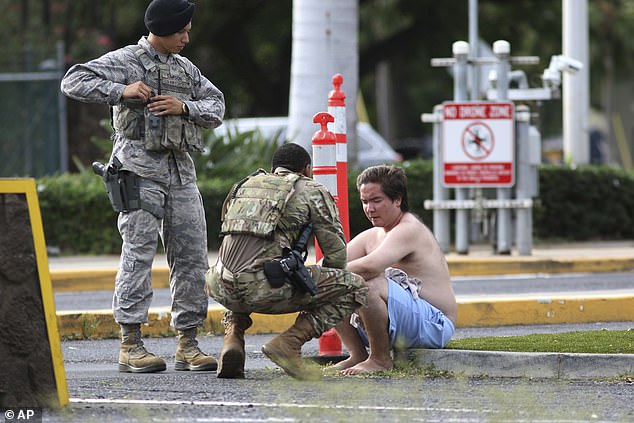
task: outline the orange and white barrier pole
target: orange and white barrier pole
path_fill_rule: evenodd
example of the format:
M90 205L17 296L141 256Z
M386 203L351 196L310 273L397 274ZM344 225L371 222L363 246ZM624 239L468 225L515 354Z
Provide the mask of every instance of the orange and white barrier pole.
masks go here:
M337 135L327 129L327 124L333 121L338 129L336 118L330 113L320 112L313 117L313 123L319 123L322 127L312 136L313 160L313 178L323 184L333 196L341 217L342 207L339 196L340 190L338 158L339 146ZM342 342L333 327L323 333L319 339L319 357L327 358L336 362L346 358L342 356ZM323 258L323 254L316 240L315 242L316 256L317 263ZM345 144L345 109L343 115L344 128L343 135ZM347 219L347 181L345 195L346 199L345 208ZM334 111L339 114L341 107L337 106ZM347 242L350 234L345 234ZM330 110L330 99L329 101L329 112Z
M312 138L313 164L313 179L324 185L333 196L337 204L338 202L336 154L336 135L327 129L327 124L334 121L334 117L328 113L321 112L314 115L313 122L321 125L320 130L316 131ZM316 256L316 262L318 262L323 258L323 254L316 240L315 242Z
M320 129L313 134L312 140L313 162L313 178L317 181L324 185L337 201L338 192L337 187L336 143L336 138L334 133L328 130L327 123L334 122L334 118L331 114L324 112L319 112L313 116L313 122L321 125Z
M336 154L338 207L346 241L350 241L349 207L348 200L348 170L347 147L347 135L345 97L345 92L341 91L341 86L343 83L343 76L340 74L335 74L332 79L334 89L329 93L328 100L328 111L334 118L334 132L336 140Z

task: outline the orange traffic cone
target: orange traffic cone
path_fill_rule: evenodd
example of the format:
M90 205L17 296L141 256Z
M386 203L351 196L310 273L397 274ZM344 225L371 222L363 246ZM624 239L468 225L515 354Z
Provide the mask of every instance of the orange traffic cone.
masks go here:
M319 356L338 356L342 354L342 343L339 337L334 328L331 328L322 334L319 340Z
M320 364L336 363L344 360L348 358L348 355L344 355L342 349L342 342L334 328L331 328L323 333L318 339L319 345L319 352L317 356L311 357L313 360Z

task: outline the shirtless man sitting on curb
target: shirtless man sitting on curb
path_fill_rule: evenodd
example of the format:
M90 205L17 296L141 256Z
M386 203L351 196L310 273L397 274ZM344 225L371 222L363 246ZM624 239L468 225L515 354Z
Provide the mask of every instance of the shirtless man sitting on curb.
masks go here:
M409 211L407 192L407 177L401 168L383 165L368 168L357 177L357 185L365 214L374 226L358 235L347 245L348 262L347 269L362 276L370 290L368 306L358 309L360 321L353 316L350 322L345 320L335 327L350 354L349 358L331 367L346 375L352 375L387 370L393 367L391 349L420 348L443 348L453 335L457 316L457 304L450 280L447 262L433 234L419 218ZM369 356L366 348L369 344L370 350Z

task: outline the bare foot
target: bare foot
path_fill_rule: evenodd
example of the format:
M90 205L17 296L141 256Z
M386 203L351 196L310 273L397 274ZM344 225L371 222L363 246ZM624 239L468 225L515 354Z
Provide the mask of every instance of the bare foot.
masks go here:
M364 374L382 371L388 370L392 368L392 364L391 359L389 362L381 363L369 357L368 359L351 367L342 370L341 373L344 375L355 375Z
M351 356L346 359L335 364L324 368L324 371L340 371L351 367L355 365L364 361L367 357L362 358L358 358Z

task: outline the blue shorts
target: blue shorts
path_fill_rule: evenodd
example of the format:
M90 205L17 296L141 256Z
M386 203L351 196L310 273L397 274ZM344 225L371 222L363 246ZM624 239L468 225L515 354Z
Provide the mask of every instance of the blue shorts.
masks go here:
M441 311L423 299L412 294L410 290L406 290L400 285L388 278L388 305L389 326L388 331L390 340L390 344L393 349L422 348L434 349L443 348L454 334L455 328L451 320L444 315ZM362 328L358 326L357 330L364 344L369 345L367 335Z

